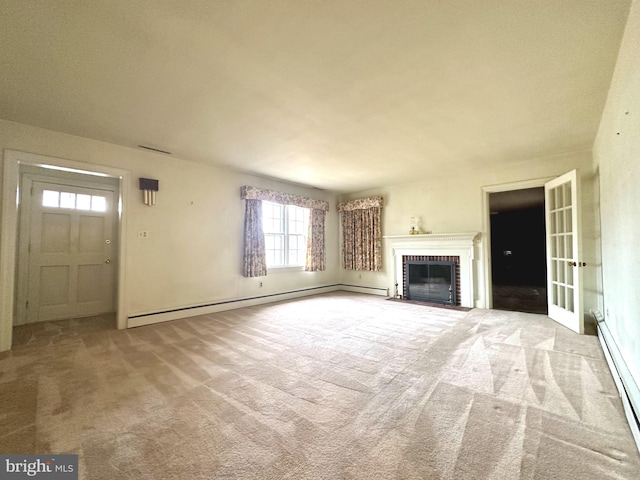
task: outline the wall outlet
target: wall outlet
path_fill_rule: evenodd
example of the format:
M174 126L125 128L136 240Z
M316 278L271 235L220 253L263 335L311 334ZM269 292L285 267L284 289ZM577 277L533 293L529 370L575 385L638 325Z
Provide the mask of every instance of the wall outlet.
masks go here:
M259 283L259 287L262 287L263 286L263 282L260 281Z
M148 232L146 231L139 231L138 234L138 238L140 239L144 239L148 238Z

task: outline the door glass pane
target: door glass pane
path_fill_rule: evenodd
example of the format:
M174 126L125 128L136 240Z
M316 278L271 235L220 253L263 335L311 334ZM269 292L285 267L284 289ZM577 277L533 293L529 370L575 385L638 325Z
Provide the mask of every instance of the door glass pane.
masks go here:
M91 195L82 194L78 194L76 200L76 208L80 210L91 210Z
M565 308L565 303L566 305L565 298L565 288L561 286L558 286L558 294L557 305L561 308Z
M42 205L46 207L59 207L59 191L43 190Z
M91 199L91 211L105 212L106 210L106 198L102 196L92 196Z
M571 183L567 183L563 185L564 199L564 206L571 206Z
M558 270L558 274L557 281L561 283L565 283L565 275L566 263L563 261L558 260Z
M564 214L561 210L557 215L557 222L556 233L564 233L565 231L564 216Z
M557 249L558 258L565 258L564 239L564 235L560 235L556 237Z
M574 312L574 300L573 302L574 297L573 292L574 294L573 288L569 287L568 286L565 290L566 300L565 304L565 308L571 312Z
M70 192L61 192L60 195L60 207L63 208L71 209L75 209L75 194Z
M566 258L571 259L573 259L573 237L570 233L565 236L566 257Z
M555 208L558 209L562 208L564 206L563 199L562 191L562 187L558 187L554 189L555 198L555 202L556 204Z

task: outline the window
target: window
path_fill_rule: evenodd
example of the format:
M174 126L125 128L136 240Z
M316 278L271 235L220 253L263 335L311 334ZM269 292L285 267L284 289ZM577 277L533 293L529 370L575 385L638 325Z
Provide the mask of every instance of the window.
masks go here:
M304 266L306 256L308 224L310 213L309 209L291 205L285 205L264 201L262 205L263 211L263 226L265 237L265 248L267 267Z
M86 210L100 212L105 212L107 208L106 203L106 197L92 195L67 192L62 192L50 190L43 190L42 202L42 206L69 209Z

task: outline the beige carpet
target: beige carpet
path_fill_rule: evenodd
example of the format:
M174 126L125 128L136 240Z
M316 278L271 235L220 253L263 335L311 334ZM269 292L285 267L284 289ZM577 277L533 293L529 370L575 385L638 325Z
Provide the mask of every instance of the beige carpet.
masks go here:
M45 338L0 355L0 453L78 453L81 479L353 479L639 479L640 460L597 338L578 336L542 316L487 310L457 311L389 301L378 297L337 292L293 301L214 314L124 331L111 330Z

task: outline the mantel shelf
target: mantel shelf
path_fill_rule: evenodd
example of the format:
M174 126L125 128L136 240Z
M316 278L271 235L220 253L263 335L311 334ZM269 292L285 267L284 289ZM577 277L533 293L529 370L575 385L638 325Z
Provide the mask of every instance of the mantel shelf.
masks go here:
M421 243L426 242L474 242L480 238L480 232L467 232L463 233L447 233L425 234L387 235L382 238L387 239L392 242L396 241L403 242Z

